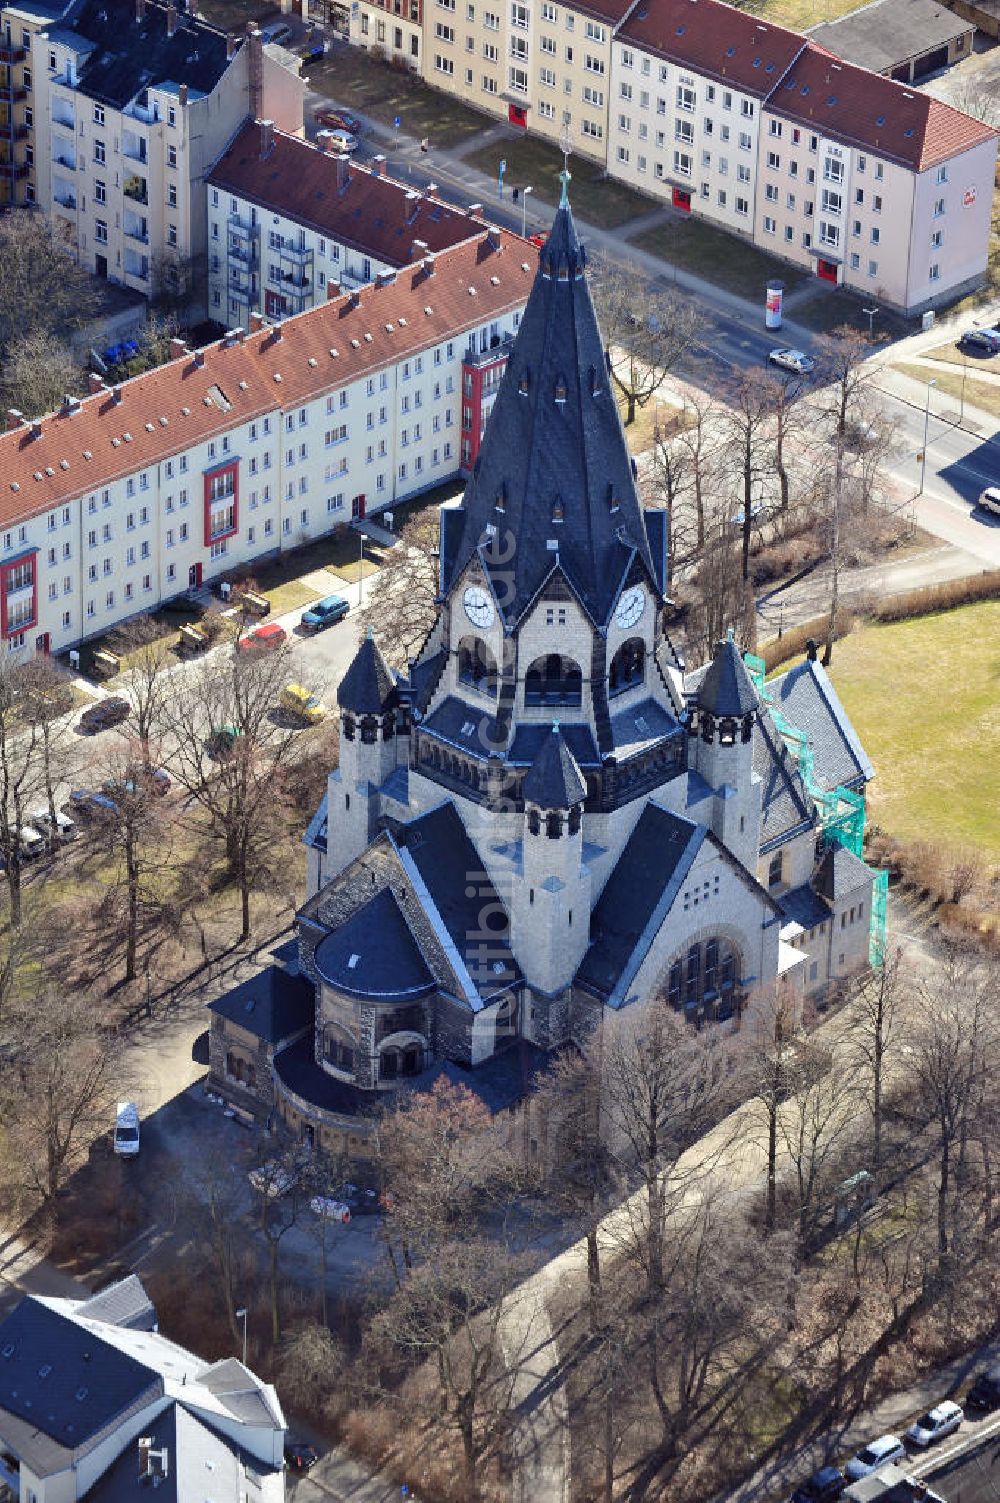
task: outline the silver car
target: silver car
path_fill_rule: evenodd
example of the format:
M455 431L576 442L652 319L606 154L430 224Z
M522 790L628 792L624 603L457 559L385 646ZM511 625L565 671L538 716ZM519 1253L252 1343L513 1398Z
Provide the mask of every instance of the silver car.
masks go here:
M905 1459L905 1449L901 1440L895 1435L886 1434L867 1444L858 1454L846 1464L845 1473L850 1481L856 1481L873 1473L889 1463Z
M925 1413L905 1431L905 1440L914 1446L925 1448L957 1430L965 1417L962 1408L953 1401L947 1400L940 1403Z
M770 351L768 358L770 363L798 375L804 375L811 374L815 368L815 362L812 357L801 351L790 348L780 348Z

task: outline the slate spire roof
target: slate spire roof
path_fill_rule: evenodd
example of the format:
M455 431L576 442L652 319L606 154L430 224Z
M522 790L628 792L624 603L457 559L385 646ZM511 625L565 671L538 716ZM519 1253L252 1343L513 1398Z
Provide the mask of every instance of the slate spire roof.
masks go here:
M338 688L337 697L340 708L358 714L381 714L395 703L397 693L393 673L369 629Z
M525 800L548 810L568 810L586 799L586 785L577 763L562 734L558 722L553 722L551 735L546 736L524 780L523 795Z
M515 624L557 563L595 624L607 622L629 567L637 554L650 581L657 580L629 454L605 358L605 351L587 281L585 249L579 240L568 202L562 203L540 256L537 275L459 514L463 520L460 538L446 559L443 584L446 592L478 550L507 625Z
M759 698L741 654L731 634L718 643L712 662L701 681L697 694L698 708L718 717L723 716L743 717L758 707Z

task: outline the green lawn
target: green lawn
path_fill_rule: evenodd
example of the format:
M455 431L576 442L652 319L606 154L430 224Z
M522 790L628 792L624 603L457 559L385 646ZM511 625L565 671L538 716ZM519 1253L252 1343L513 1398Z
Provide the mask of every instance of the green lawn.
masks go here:
M682 269L701 276L736 295L759 302L763 321L765 286L768 279L778 276L784 283L786 292L790 292L804 280L806 273L770 256L735 236L726 233L692 216L652 228L629 242Z
M953 371L910 363L902 362L894 368L919 382L924 388L931 379L935 382L935 391L938 395L949 397L961 404L964 383L964 399L968 404L1000 418L1000 385L976 379L971 367L965 379L960 367ZM934 394L931 395L931 406L934 411Z
M563 166L562 152L554 145L533 136L519 136L492 143L467 154L463 160L496 180L500 159L506 159L505 196L516 186L531 185L534 196L551 204L558 203L560 188L558 176ZM569 163L572 176L570 195L575 216L600 228L616 228L657 207L655 202L622 184L606 178L601 166L574 156ZM530 198L527 215L529 234L532 227Z
M877 771L868 793L872 818L893 835L904 839L979 846L990 859L1000 859L1000 800L994 796L996 747L1000 732L1000 602L990 601L900 623L867 626L837 643L830 676Z
M869 320L863 311L865 307L875 305L861 296L842 288L832 288L814 278L814 295L802 301L788 311L789 318L818 333L826 333L845 325L865 333L869 332ZM879 308L871 326L875 336L903 337L914 332L918 326L917 322Z
M397 68L370 56L357 46L337 45L325 60L309 69L309 86L344 107L352 108L390 126L397 115L401 118L401 130L407 134L452 148L487 128L493 122L485 115L469 108L457 99L429 87L410 71Z

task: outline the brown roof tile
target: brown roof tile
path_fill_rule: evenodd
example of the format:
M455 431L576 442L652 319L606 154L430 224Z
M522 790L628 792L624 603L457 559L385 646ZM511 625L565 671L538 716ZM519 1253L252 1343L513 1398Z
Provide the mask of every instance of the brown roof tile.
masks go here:
M110 391L83 398L73 413L60 412L41 419L37 438L29 424L0 435L0 526L19 522L167 458L264 413L306 401L441 342L525 303L535 274L537 251L512 232L494 230L436 256L433 275L420 263L402 270L390 284L368 286L233 342L221 341L204 349L202 365L190 353L122 384L118 403Z
M302 139L274 130L273 145L266 158L261 159L261 126L251 121L246 124L214 166L207 180L212 186L297 221L323 234L343 241L390 265L403 266L415 259L414 242L420 240L433 252L444 250L470 238L484 229L484 221L348 159L328 153Z
M768 103L767 109L817 131L899 162L915 171L924 171L996 136L997 132L985 124L918 90L838 59L810 42Z
M717 0L642 0L616 35L621 43L629 43L762 98L774 87L804 45L804 39L796 33L764 21Z

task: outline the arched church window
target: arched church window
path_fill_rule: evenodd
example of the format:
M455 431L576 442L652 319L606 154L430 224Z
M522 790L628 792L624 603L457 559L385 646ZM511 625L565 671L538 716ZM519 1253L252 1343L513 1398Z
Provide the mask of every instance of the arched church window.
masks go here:
M719 723L719 737L720 745L731 746L735 744L737 731L737 723L735 719L731 717L723 717Z
M481 692L496 693L497 668L496 661L488 644L479 637L467 635L460 640L458 649L459 671L459 681Z
M539 836L541 825L540 815L538 809L530 809L528 815L528 825L529 833L533 836Z
M346 740L351 741L355 740L355 720L353 715L345 715L343 718L343 732Z
M548 838L553 839L559 839L562 833L563 823L561 814L554 812L549 812L546 816L546 833Z
M576 662L557 654L551 654L535 660L528 669L525 681L525 704L530 707L579 707L582 702L582 671Z
M732 1017L739 1003L740 985L739 958L732 945L722 936L711 936L705 941L691 945L682 958L676 958L669 967L666 978L666 995L669 1005L684 1012L687 1019L698 1026L706 1020L723 1021Z
M645 673L645 644L641 638L631 638L621 645L613 657L609 671L608 684L608 694L613 697L643 682Z

